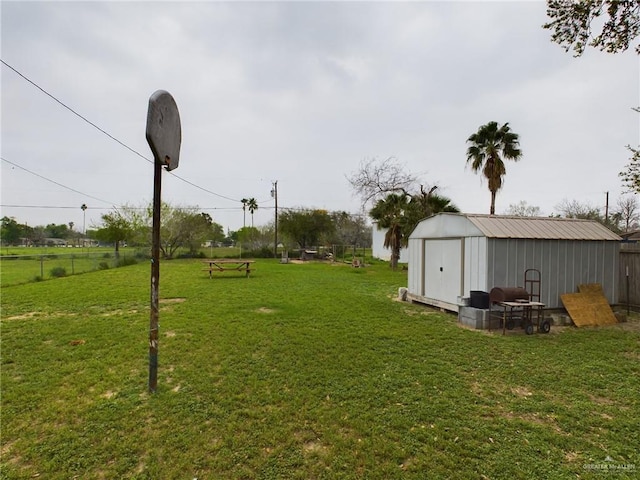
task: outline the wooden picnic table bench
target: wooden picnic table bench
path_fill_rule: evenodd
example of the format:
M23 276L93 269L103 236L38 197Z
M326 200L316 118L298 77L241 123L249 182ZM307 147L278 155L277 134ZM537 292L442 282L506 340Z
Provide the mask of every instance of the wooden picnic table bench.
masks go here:
M237 271L246 273L246 277L249 277L252 270L256 269L251 267L256 261L252 259L207 259L202 262L208 266L202 270L209 272L209 277L212 278L212 273L214 272Z

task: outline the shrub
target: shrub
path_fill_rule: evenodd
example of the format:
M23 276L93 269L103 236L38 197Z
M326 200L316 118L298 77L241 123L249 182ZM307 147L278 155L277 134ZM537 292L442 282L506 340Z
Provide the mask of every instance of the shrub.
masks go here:
M262 248L247 251L245 256L249 257L258 258L273 258L274 253L272 248L268 246L260 247Z
M116 266L119 267L127 266L136 264L138 263L137 259L131 256L125 257L127 256L124 256L119 259L118 260Z
M55 267L50 271L51 277L57 278L64 277L67 275L66 270L64 267Z
M206 254L204 252L200 251L198 252L190 252L182 253L177 256L178 259L193 258L207 258Z
M99 266L98 264L98 269L100 270L104 270L109 269L109 266L107 262L100 262Z
M106 258L107 259L111 258L111 254L109 253L104 253L102 257L102 258Z

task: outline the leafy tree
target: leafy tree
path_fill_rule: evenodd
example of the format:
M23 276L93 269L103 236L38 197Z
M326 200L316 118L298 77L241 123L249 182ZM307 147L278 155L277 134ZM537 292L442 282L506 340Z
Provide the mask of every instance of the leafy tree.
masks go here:
M176 252L180 247L184 247L188 248L191 254L196 253L202 243L211 237L213 232L212 228L213 222L211 216L205 213L199 213L196 207L174 207L169 204L163 202L161 206L160 249L164 258L172 258ZM151 219L152 209L149 207L149 219Z
M407 226L407 213L410 208L410 196L403 193L389 193L385 199L378 200L370 211L370 215L378 224L382 228L387 229L384 240L384 247L391 249L391 258L390 265L392 269L396 269L400 256L401 249L409 234Z
M37 226L29 229L28 238L30 238L34 245L38 246L42 246L46 244L46 239L45 230L43 226Z
M626 147L632 152L632 156L629 162L625 167L625 170L624 170L618 174L622 179L625 186L628 190L637 194L640 193L640 146L637 150L629 145Z
M522 217L536 217L541 215L540 207L531 205L528 205L526 201L521 201L517 204L510 204L508 210L506 211L506 215Z
M637 149L630 146L632 145L627 145L628 150L633 154L629 162L625 167L625 169L618 174L623 179L623 183L630 192L640 193L640 145ZM634 111L640 113L640 108L633 108Z
M95 236L98 240L109 243L113 243L115 248L115 254L116 258L119 257L119 248L121 243L132 237L134 231L134 227L132 223L125 215L123 210L117 210L101 215L102 226L95 231Z
M329 235L333 232L334 226L330 216L325 210L312 210L304 209L302 210L286 210L281 213L279 217L279 229L282 234L288 237L303 249L312 246L317 245L323 235Z
M497 122L492 121L478 128L477 132L472 134L467 140L470 145L467 150L467 164L471 164L472 171L477 172L481 171L488 182L488 186L491 193L490 215L495 215L495 199L497 191L501 189L503 182L503 176L507 173L503 159L517 161L521 158L522 153L519 147L519 136L511 131L508 122L499 127Z
M334 232L329 243L341 245L357 245L367 247L371 245L371 227L366 224L366 217L363 215L354 215L344 211L340 212L332 212L331 217L334 228Z
M210 226L210 238L207 239L216 242L223 242L226 237L224 232L224 228L219 224L213 221L210 215L206 213L202 213L203 217L205 218L207 222Z
M547 0L547 14L550 20L542 27L552 31L551 40L564 47L566 52L573 48L574 56L581 56L588 45L610 53L625 51L640 33L640 2L636 0L623 1L619 0ZM592 27L593 23L601 24L600 33L594 35ZM640 45L638 45L635 52L640 53Z
M53 238L65 239L69 237L70 232L69 228L67 224L61 224L57 225L52 223L45 226L45 236Z
M240 243L244 246L250 246L250 248L255 248L255 241L258 237L260 233L258 229L254 227L243 227L237 231L237 238Z
M194 255L198 253L201 246L206 240L220 241L224 238L223 227L213 221L212 217L207 212L198 213L194 210L191 215L185 217L185 221L183 227L186 231L186 235L184 235L184 241L182 246L188 248L190 254ZM162 237L162 228L161 235Z
M0 229L0 233L1 243L4 245L17 245L20 243L20 239L23 234L24 230L24 225L20 225L13 217L8 217L6 216L1 219Z

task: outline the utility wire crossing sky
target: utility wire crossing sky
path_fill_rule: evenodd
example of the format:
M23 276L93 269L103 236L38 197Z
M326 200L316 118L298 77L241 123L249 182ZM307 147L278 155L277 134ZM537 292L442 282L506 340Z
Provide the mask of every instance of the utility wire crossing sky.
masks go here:
M316 208L357 213L362 209L346 178L366 159L392 157L467 213L489 213L490 196L486 183L466 166L466 139L487 121L507 122L520 137L522 161L507 162L504 186L497 196L497 214L524 200L549 215L564 198L603 208L607 191L613 204L624 192L618 174L630 160L626 145L640 145L639 115L631 109L640 105L640 65L633 49L613 55L591 49L578 59L550 41L550 32L541 27L547 20L544 2L2 2L2 62L2 214L32 225L80 222L87 204L87 225L99 223L101 214L122 205L145 207L152 199L153 169L144 133L149 95L159 89L168 90L177 102L183 126L180 168L163 176L162 199L176 206L197 206L226 228L239 229L243 224L242 198L257 198L259 207L253 217L257 226L273 221L272 182L278 181L279 206Z

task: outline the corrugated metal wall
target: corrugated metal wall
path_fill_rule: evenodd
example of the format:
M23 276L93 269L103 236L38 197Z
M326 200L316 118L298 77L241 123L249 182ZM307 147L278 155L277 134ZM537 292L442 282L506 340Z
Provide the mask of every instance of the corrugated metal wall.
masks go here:
M422 281L424 266L424 261L423 248L424 240L420 238L410 239L408 243L408 255L409 259L408 280L408 289L409 293L422 296L424 294L422 286Z
M610 304L618 301L618 274L619 266L618 257L619 243L612 241L535 240L513 239L489 239L488 248L487 283L487 291L496 286L524 286L524 272L531 267L541 272L541 300L549 308L563 308L560 294L576 292L578 284L589 283L600 283Z
M464 245L464 291L463 295L469 297L470 291L475 290L484 291L488 291L487 276L487 258L488 260L487 249L488 239L485 237L468 237L463 239Z

